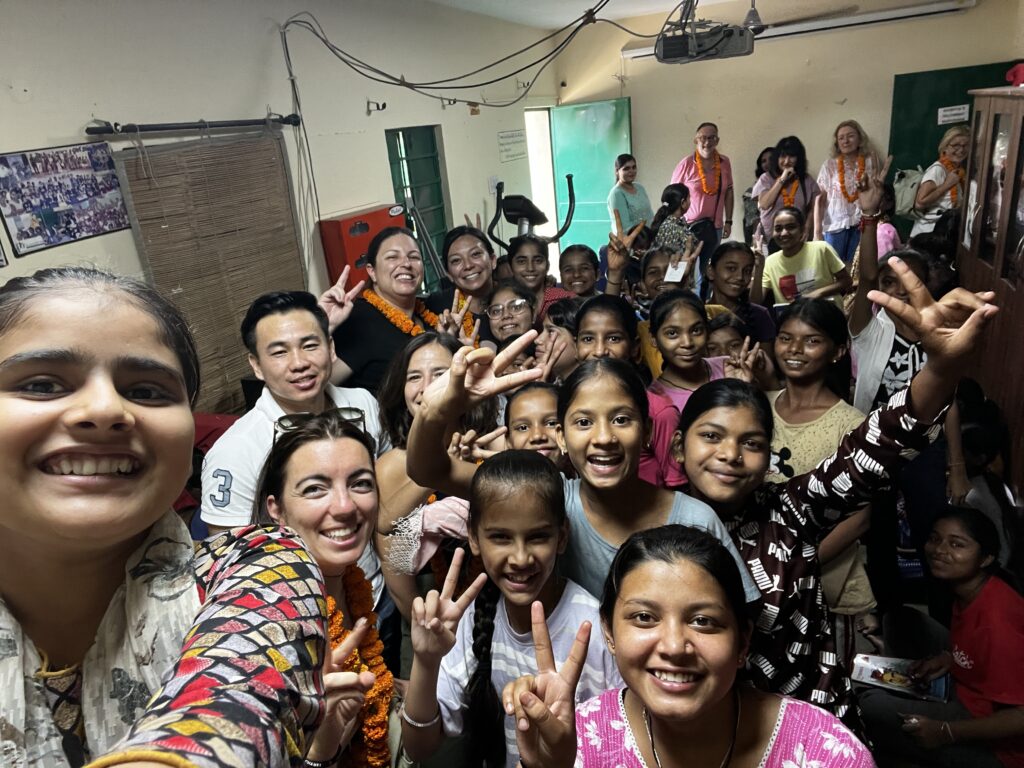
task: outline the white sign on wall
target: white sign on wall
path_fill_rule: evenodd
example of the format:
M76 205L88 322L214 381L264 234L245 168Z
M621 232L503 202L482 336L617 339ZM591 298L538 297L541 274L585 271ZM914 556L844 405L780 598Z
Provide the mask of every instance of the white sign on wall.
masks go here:
M497 133L498 141L499 159L501 163L505 163L527 158L527 148L525 130L519 128L518 130L500 131Z
M969 122L969 104L962 104L953 106L939 108L938 112L937 125L943 125L953 123Z

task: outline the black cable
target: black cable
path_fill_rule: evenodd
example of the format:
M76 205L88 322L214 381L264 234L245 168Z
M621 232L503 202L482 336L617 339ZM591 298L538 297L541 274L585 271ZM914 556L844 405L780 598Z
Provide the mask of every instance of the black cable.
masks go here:
M607 19L595 19L596 22L609 24L616 27L634 37L651 39L658 38L661 33L651 34L642 34L629 29L622 25L614 21Z
M305 159L309 172L317 216L315 220L319 221L322 217L314 168L311 156L310 144L306 127L306 120L302 108L296 79L294 75L292 62L285 33L282 29L282 40L284 56L293 98L295 112L300 116L300 127L305 145ZM303 153L300 151L300 160ZM300 149L296 141L297 149ZM296 135L298 129L295 129Z

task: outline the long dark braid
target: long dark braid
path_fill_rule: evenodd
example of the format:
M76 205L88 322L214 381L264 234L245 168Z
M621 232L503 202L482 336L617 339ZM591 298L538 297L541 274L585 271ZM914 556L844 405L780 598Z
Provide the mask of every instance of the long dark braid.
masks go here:
M496 612L501 593L496 584L489 580L475 600L472 649L477 665L467 687L469 705L466 714L467 722L465 732L469 734L470 765L500 768L505 765L506 753L504 730L505 713L491 679L492 667L492 644Z

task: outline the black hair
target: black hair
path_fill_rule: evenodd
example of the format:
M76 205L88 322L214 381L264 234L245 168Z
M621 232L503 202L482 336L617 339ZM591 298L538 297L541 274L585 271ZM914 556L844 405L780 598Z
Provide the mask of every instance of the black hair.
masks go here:
M251 520L254 525L279 525L269 514L267 499L272 496L279 500L284 498L284 485L287 466L294 453L306 444L326 440L352 439L364 447L368 454L371 468L373 468L376 449L375 440L354 423L345 419L334 409L309 418L296 428L282 433L274 442L260 472Z
M982 569L990 574L1000 569L999 559L1001 544L998 528L994 522L984 513L973 508L948 506L936 514L932 526L933 530L940 520L953 520L959 522L971 539L978 543L982 557L993 557L993 562Z
M517 254L520 249L527 245L535 245L547 262L548 258L548 245L541 237L531 234L519 235L510 239L508 249L508 256L510 263Z
M0 287L0 336L22 321L35 299L48 298L61 291L78 293L84 288L100 293L121 292L140 310L151 317L157 324L161 340L173 352L181 367L185 388L190 406L194 406L200 390L200 367L198 350L187 320L181 310L156 289L139 280L88 267L68 266L38 270L31 275L12 278Z
M389 238L393 236L403 234L408 236L416 242L416 236L410 229L400 226L391 226L383 229L374 236L369 243L365 257L365 263L370 266L375 268L376 264L376 260L383 243Z
M504 414L504 426L510 427L510 416L514 402L521 396L533 392L538 392L542 391L552 394L555 398L557 403L559 389L556 385L543 381L531 381L507 396Z
M505 280L494 284L485 301L485 307L489 307L492 303L496 295L501 291L509 291L528 302L532 311L536 310L537 297L535 293L515 280Z
M799 320L816 329L828 337L837 350L844 347L847 351L837 362L829 364L825 372L824 380L827 387L842 400L850 402L850 385L852 374L849 350L849 333L846 319L841 310L830 299L814 298L803 298L794 301L783 310L779 317L778 325L780 333L783 326L788 320Z
M886 182L883 186L883 192L879 206L879 212L883 220L888 220L895 215L896 201L896 197L894 185Z
M377 395L381 425L395 448L405 448L413 419L405 401L405 384L410 361L414 353L426 346L437 344L454 355L462 345L451 335L430 331L415 336L407 343L399 355L393 358L381 382ZM481 435L496 428L496 407L493 400L486 400L473 408L460 419L463 430L474 429Z
M478 240L489 255L493 257L495 254L493 246L485 233L478 228L466 225L461 225L452 229L447 232L443 241L441 253L443 262L447 269L449 252L455 241L464 236L470 236Z
M240 333L244 344L251 355L258 358L259 354L256 342L256 328L259 321L268 316L296 311L306 311L313 315L321 329L325 340L330 344L329 324L328 317L313 295L304 291L276 291L261 295L251 303L240 325Z
M675 254L675 250L668 246L656 246L647 249L642 258L640 264L640 279L642 280L647 268L652 260L656 257L663 256L671 259Z
M741 637L749 635L751 627L747 612L746 594L738 565L732 555L719 539L702 529L676 524L670 524L633 533L620 547L613 560L604 585L600 607L601 617L609 631L613 625L614 610L623 582L630 572L648 562L661 562L672 565L682 560L690 562L706 571L721 587L737 625Z
M743 242L728 240L720 243L711 254L708 264L707 269L714 269L727 254L735 252L743 253L750 258L752 264L756 264L756 257L750 246ZM750 305L749 298L749 287L740 294L737 300L737 307L735 311L736 316L749 327L753 326L753 315L754 311Z
M561 268L565 256L579 253L584 255L592 267L599 273L600 269L600 262L598 257L594 250L585 244L573 244L564 249L559 256L559 268Z
M516 341L521 338L523 334L513 334L505 339L497 342L497 352L503 351ZM536 355L536 348L534 343L531 343L519 353L528 357Z
M635 163L636 159L632 154L624 153L617 156L614 162L614 168L616 172L616 180L617 178L617 171L631 161Z
M793 206L783 206L774 213L772 223L774 229L774 222L779 216L784 214L793 216L796 220L801 231L805 226L806 222L806 215L800 208Z
M770 146L763 148L759 154L758 152L754 176L757 180L764 172L761 168L761 160L765 153L769 153L769 163L771 160L771 155L774 151L775 147Z
M779 165L779 159L783 154L797 158L794 170L796 178L799 179L801 190L804 186L804 180L807 174L807 161L806 150L800 139L795 136L786 136L779 140L773 151L771 163L771 174L777 179L781 174L781 169Z
M668 216L674 214L680 207L683 201L690 199L690 193L685 184L679 183L673 183L664 188L661 198L661 205L655 213L651 226L651 230L657 231Z
M708 382L694 391L681 411L677 429L685 439L687 431L704 413L719 408L733 408L746 407L753 411L766 436L770 440L773 434L774 423L771 405L764 393L753 385L738 379L726 378Z
M650 333L656 337L658 332L669 316L673 312L680 306L685 306L691 309L698 315L704 326L706 335L708 322L708 318L705 306L698 296L691 291L683 289L672 289L662 293L657 296L651 306L649 318Z
M565 298L554 301L548 307L545 317L552 325L568 330L571 334L575 335L576 321L577 313L584 300L578 297L573 298Z
M579 329L588 314L603 313L612 316L618 320L632 343L637 343L639 337L638 322L634 310L624 298L607 294L600 294L586 300L579 308L576 314L576 324L574 336L578 335Z
M895 257L904 261L911 270L918 278L922 283L927 284L929 276L929 261L930 257L911 248L904 248L906 249L895 250L886 254L882 254L878 264L879 271L883 268L891 268L888 264L891 258Z
M489 580L474 603L472 649L477 665L467 685L468 700L466 731L469 736L470 765L498 768L505 765L506 755L504 732L505 713L491 679L494 623L501 592L493 581ZM561 475L551 461L534 451L526 450L505 450L483 461L473 476L469 500L469 527L474 533L478 530L484 510L496 500L519 496L526 487L542 508L550 512L557 527L565 526L567 519Z
M583 362L572 372L559 389L557 410L559 423L564 427L567 413L580 388L586 383L600 376L610 376L618 383L624 392L633 402L640 414L642 422L646 424L649 418L649 404L646 388L640 375L631 363L615 358L592 358Z
M709 319L707 325L707 335L710 336L713 332L727 328L735 330L742 339L750 336L749 326L743 320L730 310L719 314L714 317Z

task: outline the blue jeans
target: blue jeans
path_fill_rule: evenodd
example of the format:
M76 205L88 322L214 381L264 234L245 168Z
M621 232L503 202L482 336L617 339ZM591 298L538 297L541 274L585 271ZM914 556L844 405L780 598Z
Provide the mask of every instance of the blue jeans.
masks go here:
M845 229L832 232L826 232L824 235L826 242L834 248L842 261L849 265L853 258L860 241L861 232L859 226L854 226Z

